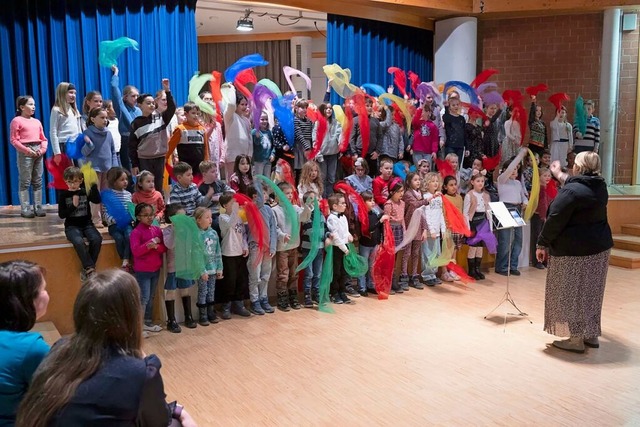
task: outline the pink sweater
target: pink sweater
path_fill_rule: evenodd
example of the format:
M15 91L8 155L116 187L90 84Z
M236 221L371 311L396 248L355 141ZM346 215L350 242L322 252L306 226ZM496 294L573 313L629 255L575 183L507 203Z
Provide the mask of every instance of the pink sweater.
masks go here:
M132 230L130 237L130 245L133 257L134 272L156 272L161 269L163 260L162 254L167 250L163 242L163 237L162 230L156 226L149 226L141 223ZM154 237L158 243L158 247L154 249L148 248L147 245Z
M162 194L158 190L154 190L150 192L137 190L132 196L132 200L133 204L146 203L150 205L154 208L154 214L157 220L160 222L163 216L165 207L165 203Z
M439 132L438 128L434 122L429 120L422 120L421 116L422 114L422 109L418 109L412 121L413 136L414 138L412 147L415 152L418 152L430 154L437 152L439 147Z
M17 116L11 121L10 128L10 139L11 143L16 149L18 151L24 154L29 154L33 151L24 145L27 143L40 143L40 147L39 151L41 155L45 155L47 148L47 138L44 136L42 124L37 118L26 118L22 116Z

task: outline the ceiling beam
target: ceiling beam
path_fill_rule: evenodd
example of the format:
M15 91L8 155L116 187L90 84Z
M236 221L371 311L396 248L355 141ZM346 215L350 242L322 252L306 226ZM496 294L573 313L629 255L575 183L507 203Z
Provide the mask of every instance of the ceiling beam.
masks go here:
M234 34L226 35L208 35L198 36L198 44L218 43L241 42L269 41L278 40L289 40L293 37L310 37L315 38L324 37L323 34L318 31L301 31L297 32L262 33L244 33L238 32Z
M449 1L441 0L368 0L372 2L403 7L404 6L408 6L417 7L434 11L438 11L441 13L455 14L460 13L473 13L474 0L447 0Z
M536 1L510 0L473 0L473 14L485 13L489 14L498 13L509 13L513 14L533 12L555 12L577 11L586 12L601 11L608 8L615 7L623 7L637 5L639 0L544 0ZM481 5L483 5L483 9L481 11Z

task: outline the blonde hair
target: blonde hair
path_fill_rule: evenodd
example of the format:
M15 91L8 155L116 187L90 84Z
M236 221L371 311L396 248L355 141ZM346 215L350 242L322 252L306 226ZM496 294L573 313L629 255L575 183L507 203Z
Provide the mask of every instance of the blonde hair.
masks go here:
M318 193L323 195L323 185L320 170L318 163L312 160L305 163L302 168L299 183L299 185L304 186L308 186L313 183L318 187ZM312 172L314 168L317 170L317 174L316 179L312 181L310 177Z
M589 151L579 153L575 158L574 163L574 173L581 175L600 175L601 165L600 158L597 153Z
M61 114L66 117L68 116L68 112L70 108L72 109L75 117L77 117L80 115L76 105L77 101L71 104L67 102L66 97L70 87L71 83L66 82L62 82L57 85L56 91L56 98L54 104L54 108L58 108Z
M456 161L459 161L459 158L457 154L453 153L450 153L445 156L445 160L447 161L451 160L455 158Z
M203 217L206 212L210 212L210 209L205 207L198 207L194 212L193 216L196 221Z

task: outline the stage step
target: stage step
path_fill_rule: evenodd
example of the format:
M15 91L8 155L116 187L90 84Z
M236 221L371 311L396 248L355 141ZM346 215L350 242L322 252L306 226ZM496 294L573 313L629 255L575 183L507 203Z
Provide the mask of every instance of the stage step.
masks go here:
M36 323L30 332L37 332L41 334L46 342L51 346L62 337L52 321L48 321Z
M625 234L629 235L640 236L640 224L625 224L621 226L622 233Z
M630 251L640 252L640 236L631 235L627 234L615 234L613 236L614 248L619 249Z
M610 265L631 269L640 269L640 252L630 251L619 249L611 249L610 261Z

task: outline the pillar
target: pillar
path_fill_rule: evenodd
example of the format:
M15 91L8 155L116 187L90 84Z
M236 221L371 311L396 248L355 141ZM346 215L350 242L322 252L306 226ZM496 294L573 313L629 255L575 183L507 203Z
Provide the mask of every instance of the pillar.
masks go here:
M434 80L438 83L454 80L470 83L477 74L477 19L473 17L458 17L435 22L435 59Z

